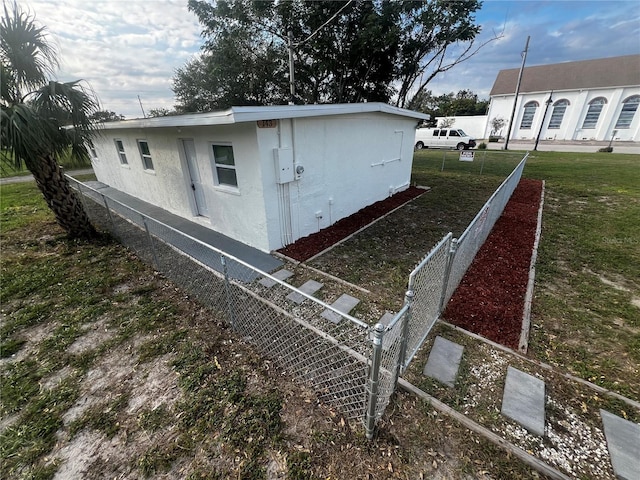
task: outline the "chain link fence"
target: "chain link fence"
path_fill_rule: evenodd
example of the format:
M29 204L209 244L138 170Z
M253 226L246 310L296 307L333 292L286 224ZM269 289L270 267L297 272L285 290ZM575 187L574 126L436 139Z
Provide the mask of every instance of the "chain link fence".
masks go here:
M80 194L89 217L96 227L109 232L123 244L213 311L227 319L237 333L255 345L281 367L307 382L314 390L320 400L338 409L346 418L363 420L368 438L372 438L376 422L383 414L397 385L398 378L420 348L506 204L520 179L527 155L492 196L458 240L449 232L411 273L404 306L397 314L372 327L277 278L103 194L98 190L67 176L72 185ZM338 321L330 321L322 315L327 311L334 312Z
M307 381L322 402L337 408L348 419L364 419L368 396L371 389L368 385L372 347L371 328L365 323L246 263L108 197L88 186L67 177L81 194L87 212L95 225L111 234L140 257L216 313L226 318L238 334L255 345L282 368ZM339 316L335 323L326 319L321 314L328 310Z
M409 320L406 329L406 353L401 354L401 371L407 367L425 340L429 332L441 314L501 214L520 180L529 154L527 153L492 195L458 239L453 238L451 233L447 234L412 272L409 277L408 303L410 311Z
M425 158L421 160L429 168L443 172L460 173L467 173L471 175L490 175L506 177L516 166L521 161L523 156L522 152L497 150L477 149L462 151L451 150L422 150L417 153Z
M450 299L479 250L483 245L496 222L501 215L504 209L520 180L529 154L527 153L511 173L496 190L475 217L462 234L452 245L453 255L446 291L441 307L442 309Z

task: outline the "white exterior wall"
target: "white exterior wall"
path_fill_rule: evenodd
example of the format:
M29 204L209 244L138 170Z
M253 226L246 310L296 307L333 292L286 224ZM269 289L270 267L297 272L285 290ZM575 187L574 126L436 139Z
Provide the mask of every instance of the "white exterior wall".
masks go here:
M454 121L450 128L456 128L461 129L473 139L480 139L484 138L485 129L488 119L487 115L478 115L474 116L464 116L442 117L436 117L437 125L438 127L443 119L453 119Z
M564 98L570 102L559 129L551 129L547 128L553 109L553 104L549 106L540 138L550 140L591 140L606 141L610 140L621 110L623 101L633 95L640 95L640 87L630 87L626 88L616 88L585 90L557 91L552 94L553 103ZM511 139L522 140L535 140L540 130L543 115L550 92L520 93L513 125L511 129ZM514 96L499 95L491 98L485 136L489 135L491 128L490 121L496 117L501 117L508 121L511 115ZM596 128L583 130L582 126L589 107L589 102L598 97L604 97L607 101L600 115ZM629 129L617 129L615 141L640 141L640 109L637 110ZM533 123L530 129L520 129L525 104L531 101L537 101L539 105L535 113ZM506 136L507 126L502 131Z
M340 219L350 215L409 186L413 154L413 144L417 119L383 113L355 113L339 115L278 120L275 128L258 128L255 121L226 125L182 127L107 129L94 142L98 157L93 163L98 181L264 251L272 251L331 225ZM229 144L233 146L238 184L238 189L216 186L211 144ZM194 139L198 165L209 213L209 218L196 215L195 202L181 140ZM274 149L290 149L295 164L304 166L304 173L289 183L277 183ZM144 171L136 140L147 140L154 165L154 172ZM123 140L129 165L121 166L113 139Z
M107 130L94 143L99 158L92 163L98 180L126 193L188 219L202 224L217 231L261 250L269 251L269 242L266 230L267 219L264 204L258 146L254 124L241 124L174 128ZM238 189L215 185L212 149L211 144L233 145L238 183ZM181 141L183 139L194 139L198 167L208 208L208 218L196 215L195 203ZM154 172L144 171L137 145L137 139L147 140L154 165ZM128 160L128 166L121 166L114 143L115 137L123 141Z
M277 129L258 129L263 172L265 201L269 228L270 248L275 249L323 229L369 205L409 187L413 153L413 141L418 120L414 119L378 113L370 113L324 117L289 119L280 120ZM292 148L295 164L304 167L304 173L291 183L280 185L276 183L273 148Z

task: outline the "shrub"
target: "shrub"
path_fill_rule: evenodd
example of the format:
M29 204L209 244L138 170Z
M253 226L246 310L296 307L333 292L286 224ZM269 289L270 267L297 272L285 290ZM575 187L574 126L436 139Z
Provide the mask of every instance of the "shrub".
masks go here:
M613 147L609 146L608 147L604 147L599 149L598 152L604 152L609 153L613 152Z
M483 142L481 143L477 146L478 151L479 150L483 150L487 149L487 144L485 142Z

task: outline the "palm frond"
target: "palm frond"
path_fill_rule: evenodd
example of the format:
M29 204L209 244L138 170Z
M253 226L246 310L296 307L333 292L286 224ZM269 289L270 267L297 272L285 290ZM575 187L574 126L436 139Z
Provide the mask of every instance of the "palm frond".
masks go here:
M30 170L36 159L47 153L57 134L56 129L49 123L43 120L29 105L23 104L0 108L0 143L7 154L3 156L3 162L11 162L14 168L19 169L24 163Z
M85 146L96 130L96 124L89 118L98 110L99 106L94 94L79 81L68 82L64 83L51 81L47 85L34 92L30 99L30 103L43 120L57 126L58 130L56 140L52 145L52 152L60 153L70 146L75 156L84 159L87 155Z
M11 9L4 3L4 16L0 20L0 54L3 66L13 75L14 96L13 103L21 102L20 95L22 91L30 91L40 87L47 81L48 76L53 74L58 65L57 58L57 53L53 45L47 41L45 27L39 26L35 23L35 17L23 11L16 5Z

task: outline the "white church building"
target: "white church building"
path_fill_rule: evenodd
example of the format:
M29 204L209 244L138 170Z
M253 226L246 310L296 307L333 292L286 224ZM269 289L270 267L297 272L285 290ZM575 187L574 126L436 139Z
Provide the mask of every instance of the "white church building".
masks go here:
M587 141L640 141L640 55L624 56L528 67L524 68L510 136L514 140L534 140L539 136L540 140ZM484 138L488 138L490 134L505 136L508 130L508 122L512 114L515 94L520 68L499 71L491 92ZM507 122L500 132L492 132L492 122L493 118L502 118Z

